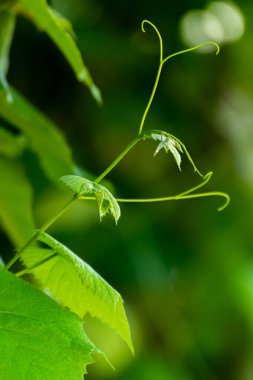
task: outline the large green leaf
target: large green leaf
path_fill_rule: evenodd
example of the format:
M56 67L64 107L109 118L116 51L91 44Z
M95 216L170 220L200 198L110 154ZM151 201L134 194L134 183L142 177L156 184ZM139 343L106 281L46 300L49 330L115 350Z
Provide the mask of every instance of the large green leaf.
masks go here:
M86 263L65 246L47 234L42 232L37 239L51 247L50 250L32 248L24 251L22 255L22 259L25 265L29 268L34 268L32 272L37 280L39 280L43 288L49 289L53 295L72 311L82 317L88 312L94 317L96 317L108 324L117 331L122 338L127 342L131 350L133 350L128 322L124 310L122 296L114 289L96 272ZM56 256L45 262L46 258L51 256L56 252ZM33 267L38 263L43 261L41 266Z
M71 151L61 133L53 123L48 119L15 90L11 88L11 94L13 99L12 103L0 98L0 115L14 125L26 135L33 151L38 155L43 169L50 179L54 181L58 181L59 177L67 173L74 173L74 166L71 155Z
M86 372L86 366L93 362L91 355L93 351L98 351L88 338L84 332L82 320L75 315L63 309L49 297L22 280L17 278L12 274L3 270L0 265L0 281L1 285L0 296L0 380L83 380L83 376Z
M22 246L31 236L33 232L34 226L32 212L32 190L28 181L22 169L21 165L14 160L2 157L0 157L0 174L1 178L0 183L0 220L6 232L15 246Z
M22 7L24 11L28 14L41 30L45 31L50 37L62 52L74 71L78 80L88 86L93 96L98 103L102 103L100 91L95 85L89 72L83 61L81 54L69 31L71 30L70 26L66 27L66 19L47 5L46 0L19 0L19 3Z
M0 91L4 91L4 95L6 96L8 101L11 101L11 95L8 84L6 79L6 75L8 70L9 64L9 52L15 26L15 15L7 10L0 12Z

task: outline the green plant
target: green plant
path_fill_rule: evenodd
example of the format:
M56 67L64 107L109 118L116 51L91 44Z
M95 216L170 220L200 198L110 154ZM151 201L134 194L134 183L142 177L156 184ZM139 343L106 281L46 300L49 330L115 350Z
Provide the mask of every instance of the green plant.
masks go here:
M2 156L0 162L0 172L5 181L0 184L1 217L3 226L18 250L11 260L4 268L0 267L1 290L0 295L0 326L1 348L0 375L3 380L13 378L22 379L81 379L86 370L86 365L92 362L91 353L99 351L86 335L82 325L82 319L87 312L98 318L116 330L133 352L133 347L128 323L120 294L86 263L68 248L47 233L46 230L76 202L80 200L89 200L97 202L100 220L107 214L111 214L117 224L120 217L120 202L158 202L172 200L180 200L210 196L223 196L226 201L218 210L225 208L229 201L228 195L222 192L196 192L210 181L212 173L201 174L185 146L178 138L167 132L158 130L143 131L146 118L154 97L164 63L174 56L198 49L208 44L214 45L219 53L219 47L215 42L209 42L163 57L163 41L157 29L150 21L145 20L142 24L142 31L146 22L156 31L160 45L160 61L155 83L136 136L110 165L94 181L76 175L76 170L67 144L53 124L12 88L7 84L8 57L16 16L21 14L33 20L38 27L47 32L66 57L79 80L88 86L94 98L101 104L101 96L91 77L71 36L73 32L70 23L43 1L21 0L17 1L5 1L0 8L0 73L1 91L0 116L21 131L21 135L13 135L4 128L0 129L0 152ZM172 154L181 171L181 154L185 153L194 170L203 179L199 184L179 194L162 198L132 199L115 198L101 182L138 142L149 139L158 142L155 155L162 149ZM31 188L17 159L23 150L28 148L36 153L47 176L54 181L58 179L72 191L73 196L61 210L32 234L34 226L31 210ZM43 289L48 288L53 299L17 277L31 273ZM19 258L25 267L14 275L8 271ZM13 177L18 186L13 187ZM50 336L50 344L46 343Z

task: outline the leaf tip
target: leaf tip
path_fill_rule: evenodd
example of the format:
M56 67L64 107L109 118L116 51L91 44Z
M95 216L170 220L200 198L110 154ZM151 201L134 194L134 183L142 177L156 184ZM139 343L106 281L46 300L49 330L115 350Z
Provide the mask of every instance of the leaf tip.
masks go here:
M103 101L100 89L94 84L93 83L90 87L90 91L93 97L96 101L99 106L102 106L103 105Z

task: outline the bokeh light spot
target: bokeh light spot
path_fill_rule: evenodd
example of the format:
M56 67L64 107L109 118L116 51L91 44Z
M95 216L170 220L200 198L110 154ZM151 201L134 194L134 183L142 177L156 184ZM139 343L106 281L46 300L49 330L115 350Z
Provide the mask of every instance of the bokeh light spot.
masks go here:
M196 45L208 40L212 40L218 43L222 44L235 41L241 38L244 33L245 27L244 18L239 8L232 3L220 2L216 1L210 3L206 9L202 10L192 10L183 15L180 24L180 31L183 41L189 46ZM204 48L199 50L199 52L209 52L213 50L209 47Z

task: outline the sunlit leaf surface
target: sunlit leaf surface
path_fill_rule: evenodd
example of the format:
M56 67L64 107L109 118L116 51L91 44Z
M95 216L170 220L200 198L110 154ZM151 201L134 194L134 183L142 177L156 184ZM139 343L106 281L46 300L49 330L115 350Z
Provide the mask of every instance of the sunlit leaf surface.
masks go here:
M6 271L0 265L0 281L1 285L0 296L0 380L82 380L86 370L86 366L93 362L91 355L96 349L84 332L82 320L72 313L64 310L53 300L27 283Z
M39 266L34 268L32 272L42 285L43 288L47 288L63 305L68 307L72 311L82 317L88 312L94 317L98 318L109 325L116 330L129 346L131 350L133 350L128 322L124 310L122 296L114 289L95 271L86 263L69 249L46 233L41 233L37 239L48 245L51 249L44 249L32 248L24 251L22 255L23 261L28 268L31 267L55 253L58 255Z

